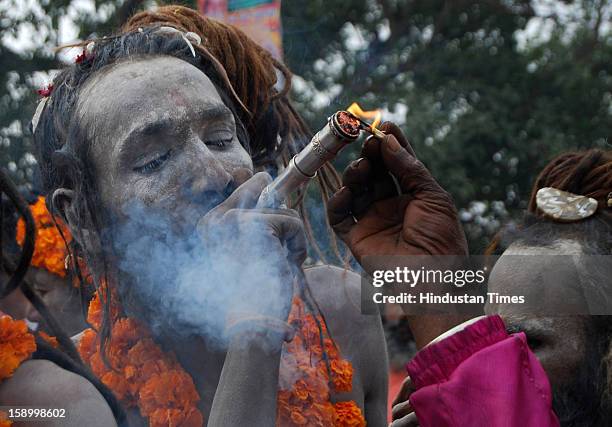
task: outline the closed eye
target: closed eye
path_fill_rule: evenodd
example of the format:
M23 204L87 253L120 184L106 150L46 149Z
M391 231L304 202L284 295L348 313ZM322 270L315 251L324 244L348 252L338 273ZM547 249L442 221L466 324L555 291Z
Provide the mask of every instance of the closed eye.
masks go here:
M158 169L170 158L171 154L171 150L169 150L161 156L159 156L145 164L141 166L134 167L134 171L144 174L150 173Z
M539 334L535 331L521 328L516 325L508 325L505 330L510 334L515 334L520 332L524 332L527 339L527 343L531 350L535 350L540 347L544 345L545 343L544 337Z
M216 139L205 141L206 146L211 146L217 148L222 148L228 145L232 142L233 138L229 138L225 139Z

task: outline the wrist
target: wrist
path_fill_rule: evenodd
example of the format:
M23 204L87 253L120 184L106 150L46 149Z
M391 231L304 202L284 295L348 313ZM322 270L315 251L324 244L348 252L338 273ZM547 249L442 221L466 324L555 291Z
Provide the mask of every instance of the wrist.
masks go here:
M226 328L226 333L232 346L240 346L251 347L254 345L262 346L270 350L273 350L281 347L283 343L291 341L295 334L294 328L288 323L275 317L262 315L254 313L242 313L232 315L228 320Z

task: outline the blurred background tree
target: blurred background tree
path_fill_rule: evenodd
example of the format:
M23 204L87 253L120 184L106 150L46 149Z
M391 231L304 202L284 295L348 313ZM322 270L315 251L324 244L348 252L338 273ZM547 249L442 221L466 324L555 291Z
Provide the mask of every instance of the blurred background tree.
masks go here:
M608 138L612 132L612 45L611 26L612 2L608 0L313 0L305 1L283 0L282 12L285 61L296 74L294 95L297 105L315 131L329 114L357 100L367 109L384 108L384 118L400 123L418 154L445 188L454 196L469 235L473 252L480 252L501 223L516 217L525 204L535 175L553 155L564 151L595 147L610 149ZM34 159L27 129L36 104L36 90L50 80L50 71L76 56L77 52L54 53L53 48L59 44L111 32L136 9L153 6L157 2L140 0L0 0L0 166L7 168L22 185L33 182ZM348 150L337 163L340 168L358 155L357 149ZM179 2L195 7L195 1Z

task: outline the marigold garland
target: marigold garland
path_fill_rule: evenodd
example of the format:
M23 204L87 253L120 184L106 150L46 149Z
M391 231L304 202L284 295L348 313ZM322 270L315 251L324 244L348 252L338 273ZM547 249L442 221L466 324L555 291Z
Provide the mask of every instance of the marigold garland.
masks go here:
M39 331L38 333L40 337L41 338L54 348L58 349L59 347L59 343L56 337L51 336L46 333L43 331Z
M111 292L111 338L106 347L106 355L109 366L104 363L101 352L101 342L95 329L89 329L84 332L79 345L79 351L84 361L89 365L96 376L113 391L126 407L137 407L143 417L148 418L150 427L172 426L177 427L201 427L204 423L204 418L196 406L200 398L190 375L181 367L173 353L164 351L156 345L148 329L141 323L133 319L120 316L116 296ZM102 305L100 294L104 300L107 287L103 286L89 305L88 322L97 329L101 327L102 313Z
M205 420L196 405L200 398L190 375L181 367L173 353L165 353L155 344L149 331L144 325L131 318L121 317L116 295L110 291L111 340L106 346L106 355L110 368L103 362L98 333L93 329L85 330L78 347L82 358L127 407L138 407L142 416L149 418L149 425L154 427L171 426L201 427ZM364 427L366 423L359 406L353 401L330 403L330 387L337 393L351 392L353 371L351 363L341 358L338 350L331 339L321 318L306 312L303 301L295 297L288 321L298 329L295 338L284 346L280 369L277 414L277 426ZM103 315L103 302L106 298L107 287L103 285L95 295L89 306L88 321L95 329L100 329ZM325 347L329 362L330 371L324 361L317 319L322 326Z
M0 315L0 382L11 377L16 370L25 360L29 359L32 354L36 349L35 337L28 331L27 324L22 320L13 320L9 315ZM5 412L0 411L0 427L10 427L13 423L9 419Z
M24 360L28 359L36 349L36 345L34 337L28 330L26 323L22 320L14 320L9 316L4 316L0 317L0 382L12 376L14 372Z
M5 413L7 412L1 411L0 412L0 427L8 427L12 426L13 422L8 419L8 414Z
M298 329L293 340L284 346L279 375L279 387L277 411L277 425L283 426L362 427L366 424L360 408L354 401L340 402L333 405L330 401L330 385L336 393L346 393L352 390L353 369L351 363L341 357L338 349L331 339L322 318L307 312L303 301L296 297L293 301L288 321ZM318 324L321 324L323 343L328 360L330 371L324 359L320 333Z
M47 210L44 197L39 196L34 204L29 206L36 225L36 235L34 251L31 262L31 266L43 268L50 272L64 278L66 275L66 269L65 262L68 254L66 243L71 243L72 237L67 228L58 220L57 222L67 242L64 242L51 214ZM21 218L17 222L16 239L18 244L22 247L25 239L25 221Z

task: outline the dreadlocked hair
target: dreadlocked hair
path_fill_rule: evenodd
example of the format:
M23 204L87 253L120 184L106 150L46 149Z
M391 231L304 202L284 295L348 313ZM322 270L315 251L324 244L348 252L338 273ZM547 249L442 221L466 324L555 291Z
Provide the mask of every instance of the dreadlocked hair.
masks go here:
M245 126L250 138L251 155L256 167L266 167L270 171L274 171L278 164L286 167L290 159L302 149L310 140L312 133L290 102L289 93L291 88L292 74L287 67L236 27L209 18L192 9L180 6L165 6L152 11L144 11L133 16L122 29L123 33L134 31L147 26L169 26L184 32L193 32L202 38L202 49L206 49L222 66L233 92L244 108L238 110L238 117ZM341 180L337 172L331 164L327 163L317 174L318 184L324 206L335 190L341 186ZM298 210L305 222L305 230L313 251L323 262L328 260L315 239L307 210L304 205L305 187L297 192L297 196L292 202L292 206ZM334 235L330 226L326 223L333 251L338 260L342 258ZM282 87L277 91L278 77L279 72L282 77Z
M37 157L49 210L53 211L50 195L59 187L74 190L72 204L76 221L74 235L76 241L84 242L84 231L99 238L102 247L112 247L112 236L105 225L111 221L107 212L101 209L102 203L95 182L95 171L91 166L88 138L80 125L76 109L81 89L92 76L109 66L131 58L164 55L181 59L200 69L215 85L223 101L236 117L238 139L251 156L255 167L265 169L274 174L278 167L286 166L291 158L307 144L311 136L310 130L291 104L289 98L292 75L286 67L238 29L205 17L193 10L180 6L168 6L134 15L116 35L95 40L88 40L73 46L85 47L84 52L77 62L60 72L53 81L53 91L39 117L34 136ZM83 256L97 284L114 282L109 277L117 274L112 269L111 255L104 251L95 257L88 257L85 248L75 247L72 257ZM331 164L327 164L316 174L324 206L329 196L341 185L340 177ZM306 233L313 250L324 263L326 258L314 237L308 214L304 206L306 188L301 188L291 202L291 206L297 209L304 220ZM106 291L100 335L103 349L110 338L110 293ZM201 37L201 43L190 45L183 39L189 31ZM342 259L330 226L326 224L337 257ZM172 27L180 32L161 31L162 27ZM314 310L319 312L314 301L306 301ZM278 75L283 77L278 90ZM305 298L310 299L306 288Z
M610 216L607 204L608 195L612 190L612 150L604 151L595 149L584 152L571 152L563 154L555 158L544 168L535 181L529 201L528 211L537 215L536 195L538 190L545 187L551 187L568 192L592 198L598 201L598 214Z
M525 244L548 245L561 238L569 238L578 240L585 250L591 254L606 255L612 254L612 208L608 206L608 201L612 194L612 151L595 149L586 151L563 153L547 164L535 180L530 197L526 215L520 224L509 226L496 235L487 249L486 254L501 254L510 243L519 239ZM546 216L537 208L536 197L538 189L549 187L598 200L598 209L594 215L584 220L570 223L564 223Z

